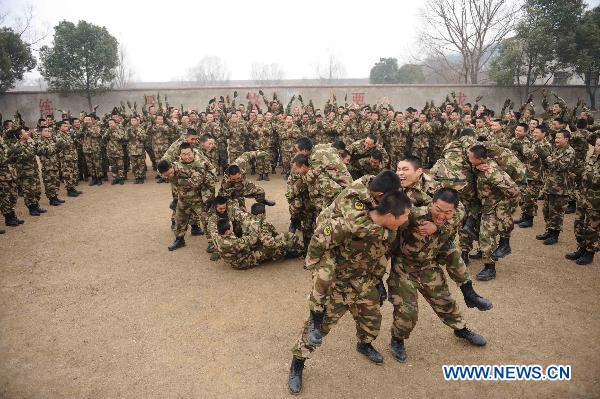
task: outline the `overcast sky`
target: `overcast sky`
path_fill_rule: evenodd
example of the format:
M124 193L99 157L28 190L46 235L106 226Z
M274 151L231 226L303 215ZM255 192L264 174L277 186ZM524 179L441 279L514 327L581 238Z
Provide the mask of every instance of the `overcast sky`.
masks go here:
M421 1L356 1L298 0L293 2L272 0L262 1L211 1L156 0L138 1L114 0L54 0L50 1L0 0L1 9L15 15L21 13L26 4L33 4L36 24L51 27L65 19L75 23L81 19L107 28L125 47L136 80L149 81L163 81L185 78L189 69L205 56L220 56L231 72L230 79L249 79L252 62L279 63L285 71L285 78L316 78L316 65L325 63L329 53L333 52L345 65L347 78L367 78L371 67L381 57L397 57L401 63L409 62L419 55L418 34ZM591 0L591 5L597 5L600 0ZM52 31L48 38L51 43Z

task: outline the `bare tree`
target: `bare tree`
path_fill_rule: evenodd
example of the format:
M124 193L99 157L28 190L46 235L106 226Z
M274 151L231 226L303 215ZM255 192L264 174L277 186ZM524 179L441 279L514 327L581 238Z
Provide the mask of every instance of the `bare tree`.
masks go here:
M5 22L11 20L10 24L13 29L25 43L29 44L34 51L40 50L36 47L49 36L51 29L49 25L44 28L39 28L34 15L34 9L32 3L27 4L23 5L21 13L16 15L11 18L9 11L0 11L0 25L5 25Z
M189 74L191 79L204 85L210 86L218 84L220 82L225 82L229 80L230 72L220 57L216 56L204 56L197 65L189 70Z
M480 75L486 69L504 37L513 30L519 8L513 0L426 0L423 12L424 28L421 34L422 42L428 56L440 63L454 73L459 74L462 83L480 83Z
M116 69L116 75L114 83L117 88L123 88L127 86L132 80L134 75L133 71L129 65L126 48L122 43L119 43L118 60L118 65Z
M322 80L329 80L329 81L345 77L346 73L346 69L344 64L341 60L336 52L330 49L324 64L318 63L315 67L316 76Z
M285 73L283 69L280 64L276 63L267 64L256 62L252 64L250 73L251 79L257 82L268 83L274 83L279 81L283 79Z

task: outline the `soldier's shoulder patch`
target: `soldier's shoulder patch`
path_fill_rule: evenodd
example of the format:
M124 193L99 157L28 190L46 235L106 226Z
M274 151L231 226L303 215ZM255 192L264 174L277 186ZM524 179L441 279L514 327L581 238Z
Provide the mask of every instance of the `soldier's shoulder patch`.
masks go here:
M365 209L365 204L362 202L358 200L357 199L354 203L354 206L356 210L360 210L361 211Z
M328 225L324 227L323 232L324 235L327 236L331 235L332 231L332 230L331 226Z

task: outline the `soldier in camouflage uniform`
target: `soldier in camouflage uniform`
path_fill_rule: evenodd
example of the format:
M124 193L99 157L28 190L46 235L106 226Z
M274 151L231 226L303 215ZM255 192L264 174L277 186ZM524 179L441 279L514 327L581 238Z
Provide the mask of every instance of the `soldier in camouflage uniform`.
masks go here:
M208 158L217 172L219 171L219 154L216 145L215 138L208 134L203 134L200 138L199 143L200 141L200 150L204 156Z
M407 221L410 210L410 202L406 196L396 190L382 189L389 192L382 196L377 207L364 213L367 205L359 201L350 204L360 212L360 217L350 219L334 215L329 208L319 216L315 233L311 240L305 265L312 273L313 285L308 299L310 314L292 351L293 356L288 383L289 390L295 394L300 392L302 385L302 373L305 361L316 348L321 345L322 339L341 318L349 310L356 322L357 336L357 351L376 364L383 363L383 357L371 344L378 336L382 317L379 309L386 297L385 289L382 282L388 263L391 246L396 236L396 230Z
M376 175L385 168L384 163L384 154L382 154L380 150L375 149L370 152L370 156L363 158L358 161L357 176L370 175Z
M153 125L149 129L148 135L152 138L152 146L154 155L157 160L161 159L166 151L169 147L171 143L171 135L169 126L164 123L164 117L161 115L156 115ZM167 182L159 176L157 176L157 182L162 183Z
M48 127L42 127L40 130L41 137L36 146L36 153L38 156L41 164L42 176L46 196L49 200L49 204L53 206L59 206L65 201L57 197L60 186L59 173L59 165L58 154L64 145L63 141L59 138L54 138Z
M84 117L82 129L83 140L82 145L85 159L87 164L87 168L90 176L90 186L102 184L102 161L101 148L102 134L99 123L94 122L93 116L88 115Z
M77 142L79 138L76 130L70 128L69 124L65 121L58 122L58 128L57 137L63 142L63 146L60 152L61 158L61 168L65 186L69 197L76 197L83 193L75 188L78 181L78 157Z
M18 185L21 189L27 207L31 216L39 216L47 211L43 208L40 208L39 203L41 196L41 187L37 160L36 155L37 146L31 138L29 128L16 128L14 135L17 141L14 145L14 153L16 158L15 165Z
M207 113L206 117L207 119L206 123L202 127L202 132L211 136L214 137L216 146L217 158L217 170L220 174L228 164L227 145L227 138L225 133L221 127L219 122L216 120L215 115L211 113Z
M430 125L427 121L426 115L422 113L419 116L418 122L413 123L411 128L412 146L412 154L420 158L425 165L428 161L428 155L429 141L432 134L432 129Z
M494 161L488 158L488 151L484 145L475 145L469 149L468 156L470 164L474 167L477 187L477 195L481 202L481 225L479 235L479 243L485 268L476 276L480 280L486 281L496 278L495 261L500 258L510 254L509 237L505 235L505 225L504 221L508 218L512 223L512 204L520 198L520 192L517 185L506 172L501 169ZM500 245L495 251L496 241L500 234Z
M577 209L576 218L574 222L574 229L578 247L576 251L567 254L566 259L573 260L579 265L586 265L593 262L594 254L600 250L600 137L595 140L594 152L585 164L583 170L580 190L577 194Z
M14 147L10 146L5 143L3 135L0 135L0 211L4 216L6 226L10 226L15 227L25 222L16 216L15 209L18 193L17 180L17 176L13 165L16 160L16 155L14 152Z
M523 214L520 220L514 221L522 228L527 228L532 227L534 218L537 214L538 205L537 201L544 184L543 179L543 172L545 168L543 158L537 154L549 154L552 149L551 145L546 139L547 133L547 129L545 125L537 126L533 131L531 144L523 146L523 154L526 158L527 176L527 188L522 192L523 198L521 206Z
M287 181L286 198L289 205L290 221L289 232L295 233L297 229L300 229L303 237L304 247L307 248L314 229L314 223L318 215L314 206L311 202L307 183L301 174L292 171Z
M230 116L230 118L227 126L228 136L228 145L229 163L233 163L244 151L244 141L246 134L246 129L243 123L240 122L238 115L235 113Z
M130 119L130 126L126 129L126 134L128 141L128 149L131 167L132 167L132 172L134 176L134 184L142 184L145 182L146 170L146 152L145 147L147 140L147 131L142 125L141 127L139 116L133 115Z
M565 213L574 213L576 209L576 197L575 193L579 188L581 184L582 175L589 147L590 132L587 130L588 122L586 119L578 119L576 124L577 129L571 132L570 146L572 147L575 153L574 163L571 173L573 188L573 192L569 200Z
M268 151L249 151L244 153L225 169L225 174L222 179L218 195L225 197L232 200L237 200L240 206L245 209L245 198L253 198L257 201L269 206L275 205L274 201L267 200L265 197L265 192L263 188L257 185L246 177L249 168L253 160L262 158L268 155Z
M256 173L259 175L257 181L264 180L268 181L271 164L271 147L273 131L271 124L264 121L264 118L262 114L258 114L256 122L252 125L252 134L255 138L254 143L254 148L259 151L264 152L265 155L256 159Z
M121 128L117 126L117 122L113 119L109 119L108 124L108 129L104 132L103 136L106 143L106 149L109 160L113 178L112 185L120 184L123 185L125 180L125 174L123 158L124 158L123 144L127 139L126 133Z
M390 300L394 307L393 316L391 348L395 359L402 363L407 359L404 340L408 338L418 319L418 303L417 292L421 293L424 298L443 322L454 330L454 334L474 345L481 346L486 344L485 338L467 328L457 303L451 296L441 264L453 264L462 262L459 249L455 245L454 239L458 226L452 223L459 201L458 193L454 189L444 188L437 191L429 206L413 208L408 226L399 232L393 253L391 270L387 281Z
M400 179L400 184L403 191L409 198L413 206L418 207L427 206L431 205L432 199L436 191L442 188L442 184L434 179L423 171L421 162L419 158L413 156L409 156L398 162L397 174ZM492 303L485 298L480 296L474 291L470 274L464 262L453 261L446 263L446 269L450 277L460 288L464 298L465 302L468 307L476 307L482 311L486 311L492 308ZM458 229L462 222L465 214L465 209L462 203L459 203L457 208L450 223ZM454 242L454 237L450 239Z
M404 116L401 112L397 112L395 117L389 128L388 134L390 145L390 149L389 153L390 159L390 167L392 170L396 168L398 161L407 155L408 149L408 141L410 134L410 125L405 122Z
M237 201L233 201L221 196L216 196L213 202L209 215L207 223L207 237L208 241L207 252L212 254L210 260L215 261L221 258L214 245L214 240L218 234L217 223L219 219L228 219L232 224L233 231L236 236L243 236L243 231L242 226L248 222L249 216L247 212L239 206Z
M546 227L546 231L542 234L536 236L536 239L543 240L545 245L552 245L557 243L560 232L562 228L566 204L571 193L572 183L570 175L574 161L575 153L569 142L571 135L568 130L562 130L556 134L555 140L555 147L550 154L546 153L540 147L538 155L543 159L547 167L544 176L544 206L543 210Z
M356 179L362 176L361 169L360 160L366 158L368 159L373 151L377 150L382 154L383 160L383 167L387 167L389 160L388 154L379 141L379 137L374 134L369 134L362 140L355 141L345 148L351 155L350 166L348 169L353 179Z
M300 129L294 124L292 116L288 115L285 119L284 123L279 133L280 135L281 151L282 165L284 177L286 180L290 173L291 167L291 160L294 154L294 144L301 136Z

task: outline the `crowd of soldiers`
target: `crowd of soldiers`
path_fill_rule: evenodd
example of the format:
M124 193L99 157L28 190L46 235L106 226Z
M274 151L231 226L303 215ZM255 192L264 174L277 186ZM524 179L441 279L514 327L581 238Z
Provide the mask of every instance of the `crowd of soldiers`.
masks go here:
M450 293L442 267L461 289L466 305L484 311L492 308L492 302L476 293L466 264L480 258L484 266L476 277L483 282L496 278L496 264L511 253L510 238L514 227L531 228L541 199L545 232L534 237L549 246L556 243L562 230L564 214L576 212L574 231L578 248L565 256L580 265L590 264L600 245L600 126L581 100L571 108L557 94L542 92L542 113L536 113L532 95L519 108L508 98L499 113L479 103L460 105L452 92L436 106L432 100L420 109L395 110L387 101L362 106L339 102L333 94L321 110L298 94L285 106L275 94L270 99L260 90L264 104L239 102L238 92L211 100L205 110L170 107L165 97L154 104L121 104L102 117L82 112L77 119L65 113L58 123L50 116L39 119L36 129L27 128L20 117L4 121L0 153L0 203L7 227L23 224L14 211L17 197L22 194L31 216L40 216L41 180L50 205L57 206L65 202L57 195L62 181L70 198L80 195L77 184L101 185L112 173L112 184L124 185L131 169L135 184L144 184L151 165L156 183L171 183L171 225L175 238L168 251L184 247L188 225L192 235L205 235L212 261L220 260L237 269L248 269L266 261L305 256L305 268L312 272L313 287L309 295L309 314L294 349L288 385L291 393L300 393L304 362L348 309L356 321L358 351L375 363L383 363L383 357L372 344L378 335L381 322L380 307L387 298L393 305L391 353L401 363L407 358L404 343L418 320L417 291L421 293L442 321L458 336L479 347L486 344L485 338L467 328L458 305ZM288 232L280 232L266 220L267 207L275 205L255 181L268 180L279 171L287 183L286 197L291 217ZM522 216L512 220L518 207ZM246 199L255 199L249 208Z

